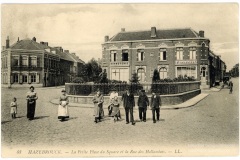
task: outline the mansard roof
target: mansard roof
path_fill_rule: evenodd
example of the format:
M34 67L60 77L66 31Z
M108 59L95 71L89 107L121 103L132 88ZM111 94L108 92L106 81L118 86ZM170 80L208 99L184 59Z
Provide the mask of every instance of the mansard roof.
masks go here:
M185 28L181 29L168 29L156 30L156 37L151 37L151 30L143 31L128 31L130 32L123 31L118 33L109 40L110 42L117 41L127 41L142 40L146 40L163 39L168 39L185 38L198 38L199 36L199 34L190 28Z

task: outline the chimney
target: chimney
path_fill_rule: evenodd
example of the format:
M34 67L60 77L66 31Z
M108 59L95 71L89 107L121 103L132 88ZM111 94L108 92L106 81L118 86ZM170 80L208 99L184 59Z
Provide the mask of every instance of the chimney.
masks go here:
M44 42L42 41L39 42L41 43L39 44L44 45Z
M69 53L69 50L64 50L64 52Z
M109 36L105 36L105 42L109 41Z
M6 49L10 47L9 42L10 44L9 36L7 36L6 45Z
M204 31L200 30L202 31L199 31L199 35L200 37L204 37Z
M151 35L152 39L154 36L155 38L157 33L156 32L156 27L151 27Z
M34 37L31 39L36 42L36 38Z
M19 36L17 41L18 43L19 41Z
M125 28L121 28L121 32L125 32Z
M48 46L48 42L44 42L43 41L44 45Z
M72 53L72 55L77 55L74 53Z

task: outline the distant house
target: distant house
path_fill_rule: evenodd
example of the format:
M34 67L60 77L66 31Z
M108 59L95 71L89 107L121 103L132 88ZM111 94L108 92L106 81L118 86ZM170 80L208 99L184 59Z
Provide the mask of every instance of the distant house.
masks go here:
M38 86L43 86L45 87L50 86L54 86L63 85L67 82L70 82L74 77L78 76L77 68L74 71L74 67L79 68L85 63L78 58L78 57L67 52L63 52L62 48L50 47L47 42L40 42L39 44L34 36L33 39L27 39L19 40L11 46L9 44L10 42L9 37L6 41L6 47L1 51L2 69L1 75L2 77L2 84L10 87L19 86L31 86L29 85Z
M185 76L194 77L196 80L201 81L201 88L208 88L212 85L210 82L212 77L209 74L209 53L210 40L204 37L204 31L197 32L190 28L176 29L164 29L158 30L152 26L150 30L140 31L125 31L124 28L110 39L109 36L105 36L105 41L102 45L102 67L106 72L109 79L128 81L133 73L137 73L141 83L148 83L152 81L152 78L154 69L158 70L160 75L160 79L170 78L172 79L179 76Z

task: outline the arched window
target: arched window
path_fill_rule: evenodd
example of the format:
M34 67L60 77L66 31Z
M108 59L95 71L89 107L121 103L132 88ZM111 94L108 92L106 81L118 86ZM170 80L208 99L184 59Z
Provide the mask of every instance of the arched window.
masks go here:
M145 70L143 68L139 68L137 71L137 72L140 82L144 82L145 80Z
M163 68L160 68L159 73L160 79L164 79L167 78L167 69L165 67L161 67Z

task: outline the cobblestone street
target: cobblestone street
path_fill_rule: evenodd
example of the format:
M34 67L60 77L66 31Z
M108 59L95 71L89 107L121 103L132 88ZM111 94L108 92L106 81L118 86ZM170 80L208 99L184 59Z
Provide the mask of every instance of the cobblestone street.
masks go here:
M65 122L60 122L57 118L57 106L50 103L50 100L58 97L62 88L37 88L35 89L38 94L38 97L35 115L35 120L29 122L26 116L26 104L25 95L28 89L20 88L10 89L2 88L2 120L2 155L6 151L11 151L15 152L26 148L34 149L39 148L43 149L50 148L66 148L65 152L71 152L70 148L85 149L91 149L104 148L114 150L129 148L134 149L146 149L165 150L166 154L149 154L149 156L158 155L159 156L171 155L180 149L181 154L186 156L191 154L202 155L206 154L214 155L215 150L223 150L222 155L227 154L234 155L238 154L239 128L238 105L238 78L233 78L234 87L233 94L229 94L229 89L223 89L218 92L204 91L209 92L209 96L193 107L175 110L161 110L161 121L155 124L152 121L151 110L147 110L147 122L139 122L138 111L134 110L134 117L136 121L136 125L125 124L125 117L123 108L121 107L122 120L115 123L110 117L105 117L103 121L97 124L94 123L93 108L70 107L70 119ZM18 105L18 118L12 121L10 117L10 109L9 105L11 100L14 95L17 99ZM105 154L102 156L113 156L116 154ZM84 156L83 152L74 156ZM105 107L105 114L107 113L106 104ZM200 147L204 152L199 150ZM169 151L167 148L171 148Z

